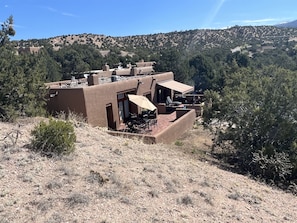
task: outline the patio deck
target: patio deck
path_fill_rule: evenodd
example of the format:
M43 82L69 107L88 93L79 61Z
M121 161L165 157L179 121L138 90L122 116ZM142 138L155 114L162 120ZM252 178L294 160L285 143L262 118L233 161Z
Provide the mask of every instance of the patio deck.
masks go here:
M176 121L176 111L171 112L173 113L163 114L158 114L157 117L156 122L147 126L144 128L138 134L152 135L156 135L157 134L168 127L175 119ZM118 130L118 131L125 132L129 132L129 130L127 126L123 123Z
M176 111L173 112L168 114L158 114L157 119L157 121L155 125L150 126L150 130L149 134L154 135L155 135L162 131L171 125L176 119Z
M187 130L191 129L196 117L195 110L193 109L183 109L181 110L177 110L170 113L162 114L158 114L156 124L144 127L143 129L140 129L140 131L134 132L129 131L129 130L124 123L117 131L109 131L109 134L116 136L121 136L131 138L138 138L149 144L156 143L171 143Z

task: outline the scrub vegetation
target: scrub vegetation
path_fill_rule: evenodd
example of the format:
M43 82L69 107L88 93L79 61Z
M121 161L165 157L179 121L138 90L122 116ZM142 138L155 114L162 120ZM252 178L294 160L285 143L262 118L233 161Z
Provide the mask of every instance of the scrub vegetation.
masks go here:
M297 177L297 107L297 67L296 63L297 55L296 46L297 30L292 28L280 28L271 26L249 27L236 26L225 30L194 30L141 36L111 37L90 34L68 35L37 40L10 41L9 36L17 35L13 28L13 17L9 17L2 25L0 35L0 121L16 123L19 118L46 116L45 104L46 96L45 82L69 79L74 75L77 79L87 70L100 69L106 62L112 67L121 65L134 64L141 59L156 61L155 71L173 71L177 80L195 86L196 93L204 93L206 97L203 119L203 126L212 131L213 144L212 150L205 152L177 138L175 146L181 149L188 145L191 155L203 157L209 154L240 172L280 188L296 193ZM50 152L57 148L58 154L64 154L65 150L61 150L53 143L62 141L66 143L66 153L73 150L74 135L66 122L52 123L55 127L54 133L48 134L48 127L44 123L32 132L34 147L45 151L45 140L43 132L47 135L58 136L55 131L62 126L69 128L71 139L61 132L62 139L50 139L52 147L48 146ZM17 152L20 148L16 146L19 140L21 130L17 129L6 133L3 148ZM97 194L115 197L130 185L118 185L118 180L113 187ZM89 204L89 196L82 196L80 191L65 199L71 203ZM189 206L195 204L195 199L190 194L183 194L174 200L179 204ZM179 185L178 181L167 181L166 188L173 193ZM230 196L233 200L245 200L247 196L241 199L242 192L232 193ZM29 182L34 180L30 174L22 176L22 180ZM214 204L212 196L202 193L202 197ZM159 196L158 190L149 190L152 197ZM136 184L150 185L146 178ZM122 197L124 203L132 203L127 197ZM125 148L131 148L130 142L125 142ZM36 53L30 53L34 47ZM8 138L12 146L6 141Z

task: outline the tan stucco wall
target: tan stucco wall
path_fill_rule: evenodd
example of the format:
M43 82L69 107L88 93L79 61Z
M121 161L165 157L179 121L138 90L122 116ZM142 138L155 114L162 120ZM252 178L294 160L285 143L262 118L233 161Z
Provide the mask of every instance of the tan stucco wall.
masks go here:
M202 116L203 114L203 104L193 104L195 105L191 104L185 104L183 105L187 107L186 108L193 109L197 112L196 113L197 118L198 116Z
M50 113L54 114L58 112L63 111L67 113L70 111L86 116L86 112L85 101L84 97L83 90L82 88L54 88L49 90L49 95L55 95L54 97L50 98L49 99L47 103L48 109Z
M192 128L195 121L196 115L195 110L193 109L186 109L181 112L185 114L179 118L175 121L168 127L161 132L156 135L155 136L155 143L170 143L177 139L179 137L188 130Z

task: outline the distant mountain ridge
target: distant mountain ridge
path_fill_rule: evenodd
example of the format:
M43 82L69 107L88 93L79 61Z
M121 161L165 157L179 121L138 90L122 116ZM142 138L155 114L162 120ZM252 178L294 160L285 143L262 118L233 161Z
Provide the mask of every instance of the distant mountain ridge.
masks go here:
M242 48L248 46L252 46L253 50L261 51L264 49L268 49L286 44L288 42L293 42L297 41L297 29L293 28L284 28L284 23L282 27L272 26L236 26L226 29L200 29L176 32L161 33L145 35L141 35L117 37L107 36L106 35L88 34L66 35L54 37L46 39L39 39L16 41L17 48L20 48L52 46L55 51L66 46L74 44L85 44L93 46L102 52L102 54L107 54L110 49L116 49L127 54L132 55L139 50L145 50L151 52L156 52L164 49L173 47L179 50L188 52L188 53L215 48L233 49L237 47Z
M284 23L276 25L277 27L292 28L297 28L297 20L295 20L293 21Z

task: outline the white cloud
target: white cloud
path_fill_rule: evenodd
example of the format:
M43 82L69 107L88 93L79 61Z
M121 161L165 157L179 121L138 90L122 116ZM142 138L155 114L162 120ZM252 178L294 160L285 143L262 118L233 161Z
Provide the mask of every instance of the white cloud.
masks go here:
M264 24L264 25L267 24L276 23L280 21L280 19L272 18L265 18L261 19L254 19L248 20L250 19L242 20L236 20L232 21L232 23L239 24L251 24L249 25Z
M54 8L50 7L46 7L44 8L51 12L59 14L64 16L73 17L77 17L77 16L71 13L66 12L62 12Z
M52 12L57 12L59 11L51 7L46 7L46 9Z
M72 17L77 17L77 16L71 13L64 12L60 14L63 14L61 15Z
M277 19L265 18L267 19L263 19L251 20L243 20L243 23L264 23L268 22L277 21Z

